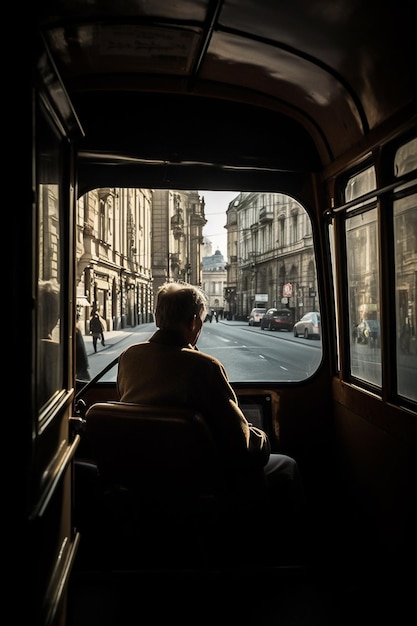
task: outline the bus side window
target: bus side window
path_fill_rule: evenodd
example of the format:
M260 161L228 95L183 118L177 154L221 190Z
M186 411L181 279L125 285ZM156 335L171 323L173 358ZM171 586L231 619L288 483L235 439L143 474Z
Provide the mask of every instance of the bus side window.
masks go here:
M61 224L61 205L60 182L62 177L60 153L61 149L61 139L52 122L40 110L38 121L41 130L38 134L39 142L40 165L38 172L37 189L38 205L37 210L38 272L36 320L37 354L36 386L37 392L37 407L39 411L63 386L64 355L62 330L63 295L61 274L63 270Z
M397 365L397 393L402 396L413 401L417 401L417 389L414 382L417 377L417 292L416 277L417 255L417 193L406 193L411 186L411 182L399 186L394 192L400 192L404 196L394 200L393 214L394 234L395 289L396 305L396 343ZM396 175L403 175L413 171L417 174L417 138L405 144L397 150L394 162L394 170Z

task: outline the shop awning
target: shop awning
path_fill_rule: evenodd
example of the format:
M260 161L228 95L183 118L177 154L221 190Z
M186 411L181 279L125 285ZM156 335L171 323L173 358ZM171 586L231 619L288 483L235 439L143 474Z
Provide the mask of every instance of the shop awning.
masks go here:
M86 297L87 296L77 296L76 302L77 306L92 306Z

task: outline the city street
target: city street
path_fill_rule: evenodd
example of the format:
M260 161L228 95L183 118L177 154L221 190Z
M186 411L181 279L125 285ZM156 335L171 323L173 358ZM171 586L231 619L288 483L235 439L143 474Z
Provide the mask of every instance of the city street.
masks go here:
M247 381L287 381L300 381L311 375L317 368L321 360L321 341L295 338L292 333L283 331L263 331L258 327L250 327L247 322L222 320L217 323L205 322L198 343L198 348L218 358L224 365L232 382ZM98 352L94 353L91 336L84 336L90 366L89 371L92 378L113 361L117 360L119 353L133 343L146 340L157 330L153 322L133 328L106 332L104 348L98 343ZM102 377L102 381L116 381L116 365Z

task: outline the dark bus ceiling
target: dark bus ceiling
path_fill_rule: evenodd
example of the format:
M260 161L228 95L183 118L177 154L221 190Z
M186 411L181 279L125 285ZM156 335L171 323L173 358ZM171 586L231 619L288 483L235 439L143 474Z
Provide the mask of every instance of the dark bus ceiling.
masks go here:
M410 123L417 110L417 3L404 0L382 2L375 0L228 0L211 2L202 0L88 0L54 0L38 4L37 17L41 39L49 52L39 56L38 67L45 75L55 67L64 89L50 88L58 101L60 93L67 93L82 130L78 143L80 187L111 186L161 186L190 188L190 174L197 188L209 188L211 181L219 188L241 189L255 182L251 169L255 172L257 186L279 178L280 172L292 172L295 188L309 172L321 172L351 152L366 155L381 130ZM67 106L61 105L62 117L71 116Z

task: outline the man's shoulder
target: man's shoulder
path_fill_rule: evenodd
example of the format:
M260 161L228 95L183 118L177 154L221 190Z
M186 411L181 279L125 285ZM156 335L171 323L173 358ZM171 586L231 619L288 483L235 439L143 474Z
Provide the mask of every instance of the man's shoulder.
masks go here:
M189 354L191 359L195 359L196 364L197 362L205 364L209 367L218 368L222 367L221 362L215 357L203 351L192 348L186 347L182 349L182 352Z
M144 349L148 346L150 346L150 345L149 341L142 341L144 342L139 342L132 344L125 349L121 354L121 356L125 354L132 354L136 352Z

